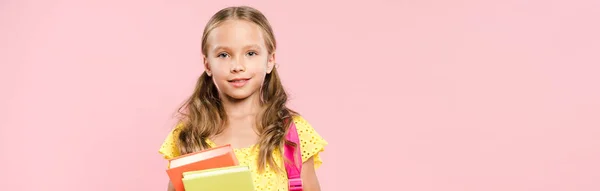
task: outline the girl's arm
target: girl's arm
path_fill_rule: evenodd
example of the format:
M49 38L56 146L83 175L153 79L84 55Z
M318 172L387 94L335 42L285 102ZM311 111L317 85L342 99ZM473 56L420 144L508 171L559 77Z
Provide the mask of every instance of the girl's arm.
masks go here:
M172 184L170 180L168 183L168 186L167 191L175 191L175 189Z
M314 161L312 157L310 158L304 162L302 168L301 175L303 186L303 190L308 191L320 191L320 185L317 177L316 174L314 166Z

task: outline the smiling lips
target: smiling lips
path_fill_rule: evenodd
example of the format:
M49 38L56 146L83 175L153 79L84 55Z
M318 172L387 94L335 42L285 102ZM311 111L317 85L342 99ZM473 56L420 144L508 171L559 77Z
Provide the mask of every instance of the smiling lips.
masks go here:
M242 87L248 82L250 78L234 78L236 79L228 80L228 81L232 86L237 87L237 88Z

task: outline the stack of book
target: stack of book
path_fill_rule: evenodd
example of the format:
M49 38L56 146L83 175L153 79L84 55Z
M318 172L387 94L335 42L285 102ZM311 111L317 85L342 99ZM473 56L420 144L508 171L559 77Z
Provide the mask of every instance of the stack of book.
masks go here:
M254 191L254 186L250 171L247 166L240 166L234 152L230 145L222 146L180 156L169 160L169 167L166 171L172 184L176 191L210 191L225 190L248 191Z

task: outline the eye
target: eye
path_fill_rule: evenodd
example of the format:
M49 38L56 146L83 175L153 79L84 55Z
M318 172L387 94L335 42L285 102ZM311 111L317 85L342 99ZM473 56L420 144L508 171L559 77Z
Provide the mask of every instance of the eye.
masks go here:
M256 52L252 51L251 51L246 54L249 56L255 56L258 54Z
M219 53L217 56L217 57L222 58L224 58L230 56L226 53Z

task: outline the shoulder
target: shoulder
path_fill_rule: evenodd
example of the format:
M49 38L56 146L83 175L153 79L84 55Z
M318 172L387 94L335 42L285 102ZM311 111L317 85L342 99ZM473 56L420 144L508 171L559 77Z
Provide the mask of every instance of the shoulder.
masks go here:
M292 116L292 119L294 123L297 127L300 126L310 126L309 122L303 117L300 115L296 115Z
M299 137L302 141L303 137L304 139L311 138L307 136L313 136L315 135L319 137L320 139L320 137L309 121L307 120L303 117L299 115L296 115L292 117L292 119L297 130L299 135Z
M177 141L179 139L179 135L184 128L185 124L182 122L178 122L171 130L167 135L167 138L171 137L172 139L173 137L173 141Z
M310 138L306 136L312 136L316 138L322 138L317 131L309 121L303 117L298 115L292 117L294 124L298 132L300 140L301 139L305 138Z
M182 122L178 122L175 126L176 127L173 127L170 133L170 134L175 135L178 137L179 134L184 127L186 125Z

